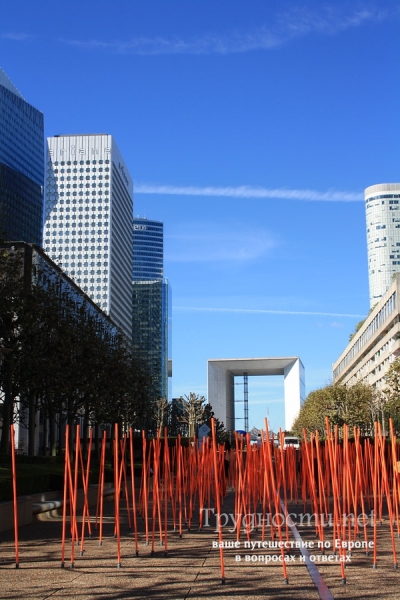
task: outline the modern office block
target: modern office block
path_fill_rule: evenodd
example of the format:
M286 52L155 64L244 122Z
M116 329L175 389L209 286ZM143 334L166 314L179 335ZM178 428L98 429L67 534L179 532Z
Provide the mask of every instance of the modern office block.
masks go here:
M153 399L160 398L171 398L171 392L169 388L169 381L171 360L171 290L168 280L164 279L163 264L163 222L134 217L133 234L132 309L132 346L134 355L144 363L148 371L151 382L151 395Z
M333 365L333 382L348 385L353 385L360 382L370 385L375 388L385 388L386 384L385 377L393 361L400 356L400 308L399 304L400 284L400 273L396 273L388 289L368 316L361 327L352 337L349 343L339 358Z
M150 280L158 280L163 278L164 269L163 242L163 222L137 217L133 219L134 236L133 253L133 280L137 281Z
M168 382L168 341L170 337L168 329L168 306L170 299L170 289L167 280L146 280L133 283L133 293L132 346L134 355L145 364L151 383L151 395L152 399L169 397Z
M123 159L112 136L105 134L83 135L65 135L48 138L45 205L44 246L46 251L85 292L121 327L127 338L131 340L132 326L132 287L133 183Z
M0 237L9 240L18 240L41 245L42 241L42 224L44 173L44 119L43 114L27 102L1 68L0 70Z
M381 299L391 285L394 273L400 272L400 183L395 183L372 185L365 190L366 221L367 231L368 264L370 303L371 309Z

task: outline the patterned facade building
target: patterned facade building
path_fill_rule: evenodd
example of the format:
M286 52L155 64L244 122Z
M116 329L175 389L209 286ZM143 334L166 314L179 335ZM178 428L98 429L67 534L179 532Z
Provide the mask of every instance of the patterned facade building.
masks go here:
M131 286L133 218L133 183L123 159L112 136L105 134L56 136L48 139L45 204L44 247L49 256L62 267L69 276L120 326L127 338L131 340L132 308L132 290Z

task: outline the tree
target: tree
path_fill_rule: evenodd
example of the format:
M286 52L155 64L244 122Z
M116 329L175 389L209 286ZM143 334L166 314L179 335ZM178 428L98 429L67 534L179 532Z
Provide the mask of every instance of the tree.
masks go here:
M23 276L23 257L11 247L10 249L0 249L0 345L3 351L0 367L0 385L2 392L2 433L0 445L0 453L9 452L10 428L15 416L14 412L16 400L18 396L18 387L15 380L15 374L18 369L18 364L21 358L21 351L20 334L21 330L24 300L27 290Z
M200 396L190 391L189 395L180 398L170 406L169 431L169 435L176 435L179 433L184 436L193 437L197 434L197 426L201 425L205 422L211 429L211 419L214 418L216 429L216 435L218 443L223 443L227 438L227 433L223 423L216 418L211 406L206 400L204 396Z
M375 303L370 309L368 313L367 317L357 323L355 327L353 332L349 335L349 343L360 329L361 329L368 317L373 311L377 305L377 303ZM395 277L395 273L392 278Z
M346 423L351 430L356 426L362 429L364 433L370 434L373 428L372 409L375 399L375 391L369 385L358 383L352 386L347 386L339 384L332 384L311 392L306 399L292 427L292 432L300 438L303 428L309 433L319 432L321 436L325 436L325 420L328 416L331 425L342 426Z
M214 418L214 420L216 431L216 435L217 443L221 444L225 442L228 438L228 433L225 428L224 423L218 419L215 415L213 410L211 404L205 403L202 418L202 422L199 424L206 423L211 429L211 419Z
M60 445L63 440L63 427L66 421L72 426L79 417L83 418L83 445L85 449L88 425L95 424L97 444L100 424L118 422L127 428L131 425L150 421L149 375L137 359L133 359L130 345L116 326L64 277L61 273L37 253L31 267L27 269L27 245L15 249L11 247L0 249L0 349L3 360L0 365L0 386L2 418L2 433L0 451L9 453L9 438L10 424L17 419L29 430L29 453L33 455L38 409L41 413L45 453L48 437L50 442L50 454L56 454L56 430L58 426Z
M181 396L178 401L180 405L181 413L179 419L181 423L185 425L186 433L187 437L194 437L196 433L196 425L203 422L202 418L203 416L205 399L204 396L199 396L190 391L189 395Z
M349 343L352 339L361 328L366 320L367 316L366 318L358 322L355 327L353 332L349 335Z
M380 404L378 407L378 412L379 410L388 418L392 418L396 433L400 433L400 360L398 357L390 366L385 378L385 381L387 385L383 390L383 396Z
M163 429L165 425L167 427L169 414L170 406L167 399L160 397L155 400L153 404L153 418L155 425L156 430L160 430L163 435Z

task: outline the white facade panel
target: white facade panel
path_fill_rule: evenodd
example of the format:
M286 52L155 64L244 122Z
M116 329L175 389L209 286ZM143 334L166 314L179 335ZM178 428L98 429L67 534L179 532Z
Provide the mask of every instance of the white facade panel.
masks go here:
M233 431L235 427L234 394L234 375L222 365L218 365L218 361L208 361L208 401L211 406L216 418L224 424L225 428L229 431Z
M304 402L305 396L304 368L300 360L298 359L284 368L284 386L285 408L285 430L290 431L300 411L301 404Z

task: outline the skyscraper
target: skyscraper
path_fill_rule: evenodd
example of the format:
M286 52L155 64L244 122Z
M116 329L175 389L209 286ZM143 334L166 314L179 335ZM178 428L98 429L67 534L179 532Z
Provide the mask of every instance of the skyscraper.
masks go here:
M133 233L132 314L132 344L134 355L145 363L150 376L152 398L169 398L171 394L168 389L168 379L169 373L168 366L171 355L171 290L168 282L163 275L163 222L134 217Z
M133 279L137 281L148 280L163 279L163 223L159 221L150 220L143 218L133 218L134 239L133 254Z
M44 247L49 256L62 267L91 298L121 327L127 338L131 340L132 324L132 290L131 285L132 263L133 201L133 183L122 157L112 136L105 134L83 135L65 135L48 138L45 205Z
M42 223L44 172L44 119L43 114L27 102L1 68L0 71L0 236L10 240L42 244Z
M371 308L380 300L392 284L393 274L400 271L400 183L395 183L373 185L365 189L366 223L367 233L368 266L370 301Z

